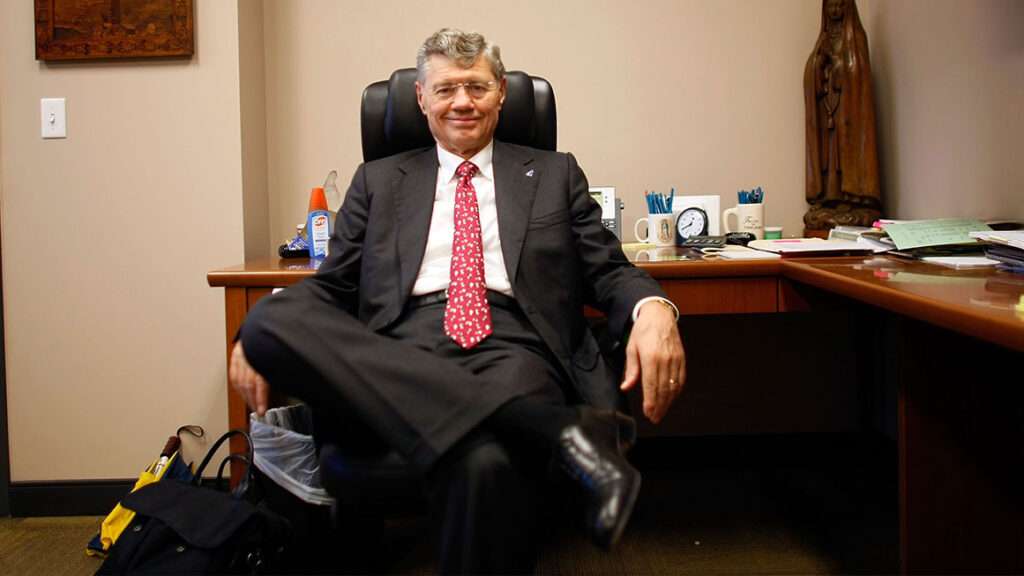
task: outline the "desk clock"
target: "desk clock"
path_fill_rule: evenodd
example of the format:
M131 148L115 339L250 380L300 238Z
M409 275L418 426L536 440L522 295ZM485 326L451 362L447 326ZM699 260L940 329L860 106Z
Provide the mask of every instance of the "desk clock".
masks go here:
M709 218L707 213L703 208L696 206L691 206L682 210L678 215L675 223L677 236L676 243L681 244L691 237L696 236L704 236L708 235L709 227Z

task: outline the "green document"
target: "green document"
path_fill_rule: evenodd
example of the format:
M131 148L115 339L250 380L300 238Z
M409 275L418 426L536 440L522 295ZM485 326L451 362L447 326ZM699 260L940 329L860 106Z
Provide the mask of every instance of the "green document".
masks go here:
M991 230L988 226L976 220L968 219L935 219L931 220L920 220L901 223L893 223L883 225L884 230L895 243L898 250L904 250L922 247L939 246L954 244L975 244L976 240L969 236L969 232Z

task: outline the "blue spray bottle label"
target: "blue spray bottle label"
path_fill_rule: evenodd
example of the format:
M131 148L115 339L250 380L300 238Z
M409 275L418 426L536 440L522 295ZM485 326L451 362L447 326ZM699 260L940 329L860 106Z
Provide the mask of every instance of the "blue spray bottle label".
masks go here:
M330 218L324 194L323 188L314 188L311 196L306 225L309 246L310 258L321 259L327 256L330 233Z
M327 250L329 238L329 214L325 211L317 211L309 213L308 217L307 228L310 233L310 242L309 247L311 258L324 258L327 254Z

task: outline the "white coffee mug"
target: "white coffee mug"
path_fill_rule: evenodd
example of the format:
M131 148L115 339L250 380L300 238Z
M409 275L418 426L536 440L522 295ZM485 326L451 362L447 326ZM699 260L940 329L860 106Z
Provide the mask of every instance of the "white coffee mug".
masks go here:
M643 217L637 220L634 226L634 234L638 241L644 243L651 243L660 247L675 246L675 229L673 214L649 214L647 217ZM641 237L640 230L641 223L644 223L646 227L645 235Z
M722 216L722 223L726 233L735 232L745 232L753 234L756 239L764 239L764 206L762 202L756 204L739 204L733 208L723 211ZM734 215L738 223L735 229L730 223L729 215Z

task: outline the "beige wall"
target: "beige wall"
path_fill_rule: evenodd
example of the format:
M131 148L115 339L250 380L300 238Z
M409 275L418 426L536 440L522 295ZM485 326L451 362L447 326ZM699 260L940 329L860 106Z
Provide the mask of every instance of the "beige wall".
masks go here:
M642 190L677 188L686 194L722 194L723 208L732 205L735 191L761 184L768 193L768 224L783 225L787 236L800 234L804 210L802 71L820 26L820 0L765 2L746 0L574 0L482 4L467 0L438 0L411 5L403 0L368 2L270 1L266 8L267 112L271 246L281 243L302 219L309 188L335 167L344 181L360 160L358 113L360 90L395 68L411 65L418 42L443 24L481 30L502 46L507 67L547 77L555 88L559 111L559 149L575 152L593 184L615 185L625 202L626 239L632 239L631 223L643 213ZM869 36L877 91L883 193L888 216L906 218L962 216L1024 218L1024 202L1013 186L1024 179L1020 134L1024 133L1024 115L1017 110L1024 97L1024 4L1018 0L860 0L862 19Z
M206 271L243 260L237 5L233 2L202 0L196 3L196 57L189 61L150 61L47 65L34 60L32 1L0 2L0 116L3 258L9 432L12 480L127 478L137 475L181 423L199 423L215 434L226 429L223 293L206 286ZM39 98L67 97L68 139L43 141L40 137Z
M264 21L263 0L238 0L239 90L240 94L243 195L243 212L246 259L256 259L266 256L268 247L271 243L269 233L269 204L267 180L266 102L264 48Z
M1024 3L1019 0L871 0L861 13L871 46L879 109L879 129L884 191L889 212L898 218L967 217L1024 219L1024 196L1018 187L1024 180L1024 111Z
M723 208L734 204L736 190L761 185L768 191L768 222L785 226L787 233L798 233L803 212L803 138L802 69L818 31L820 3L816 0L766 2L747 0L584 0L504 2L379 0L374 2L267 1L265 19L271 242L278 245L304 217L309 190L333 167L345 183L361 159L358 110L362 88L400 67L412 66L419 42L444 24L481 31L502 47L505 64L551 80L559 107L559 149L575 153L592 184L615 185L626 203L625 222L630 225L643 213L643 189L667 192L672 185L685 194L723 194Z

